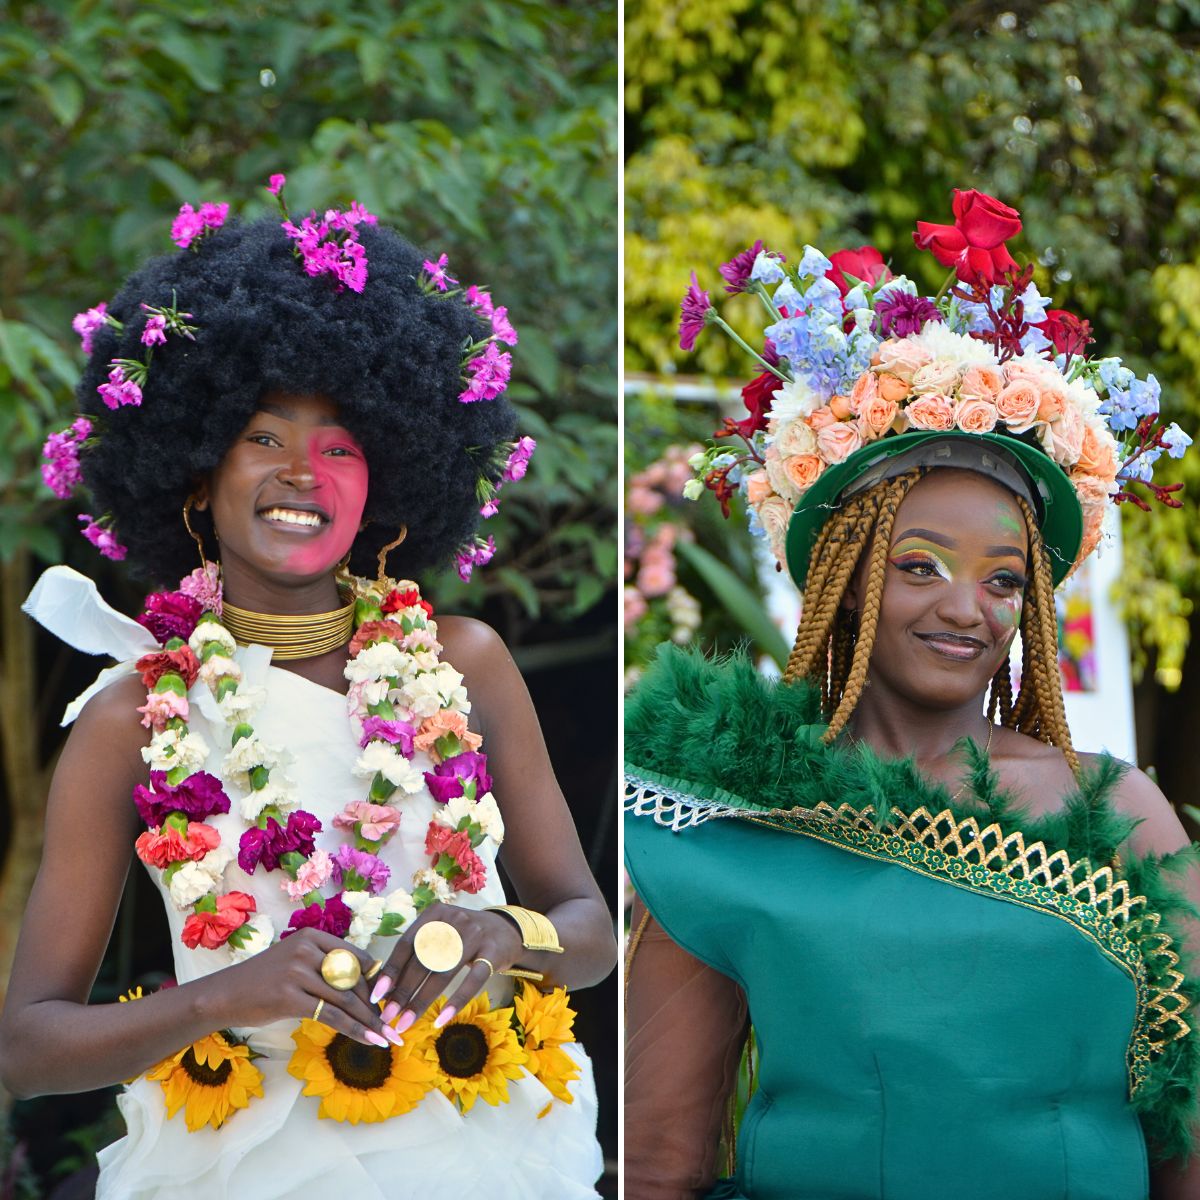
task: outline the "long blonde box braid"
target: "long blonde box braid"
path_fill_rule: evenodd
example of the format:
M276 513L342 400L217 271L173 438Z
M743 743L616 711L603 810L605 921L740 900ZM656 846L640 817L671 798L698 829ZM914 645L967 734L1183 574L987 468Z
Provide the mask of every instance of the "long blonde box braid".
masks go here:
M803 597L802 617L783 677L790 682L806 677L818 684L829 725L823 740L831 743L843 729L861 698L876 634L893 528L899 505L923 472L915 471L882 482L851 498L826 522L814 545ZM1003 725L1060 748L1076 775L1080 769L1066 722L1059 672L1048 665L1057 662L1057 624L1049 563L1033 511L1022 498L1016 497L1024 519L1030 548L1031 566L1020 626L1023 646L1022 685L1014 701L1007 658L993 677L987 703L989 720L998 715ZM869 553L858 623L841 605L846 589L864 553Z

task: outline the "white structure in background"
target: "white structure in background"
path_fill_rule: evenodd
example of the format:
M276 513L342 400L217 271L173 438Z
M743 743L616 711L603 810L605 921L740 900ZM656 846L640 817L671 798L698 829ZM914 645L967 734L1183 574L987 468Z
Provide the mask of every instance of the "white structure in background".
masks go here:
M1058 592L1066 714L1076 749L1091 752L1105 751L1133 763L1137 762L1129 652L1126 630L1110 598L1120 573L1122 555L1119 515L1113 505L1106 516L1106 536L1100 548ZM695 378L670 379L627 376L625 383L626 394L651 391L670 393L676 401L711 405L715 414L739 416L740 388ZM768 611L790 646L800 615L799 595L789 576L777 568L763 541L756 544L760 580L764 588ZM1019 677L1021 656L1019 638L1013 653L1014 685Z

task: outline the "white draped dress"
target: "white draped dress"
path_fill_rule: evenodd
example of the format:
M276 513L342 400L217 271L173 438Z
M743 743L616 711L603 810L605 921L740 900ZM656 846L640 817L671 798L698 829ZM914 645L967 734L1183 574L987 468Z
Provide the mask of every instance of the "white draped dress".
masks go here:
M415 1110L372 1125L318 1119L319 1098L301 1095L304 1084L287 1072L296 1020L233 1030L258 1053L264 1093L218 1128L188 1132L181 1110L168 1120L161 1083L138 1079L118 1098L128 1135L101 1152L97 1200L272 1200L338 1195L346 1200L427 1200L432 1195L485 1196L492 1200L573 1200L593 1197L603 1163L596 1135L596 1100L590 1062L579 1044L563 1046L582 1072L569 1086L574 1102L557 1101L537 1079L527 1075L508 1083L509 1102L493 1107L480 1100L464 1115L438 1090L429 1091ZM269 698L252 722L263 741L291 753L287 773L299 787L300 805L323 822L316 846L333 853L345 838L331 820L348 802L365 798L364 782L350 773L359 749L353 736L343 695L269 663L270 651L253 645L237 652L247 683L265 686ZM66 721L72 720L92 693L131 672L133 659L156 648L150 633L106 605L89 580L61 566L45 573L24 605L28 613L73 647L123 660L68 709ZM391 869L390 887L409 886L413 872L429 865L423 842L435 800L426 789L403 800L400 828L379 853ZM181 985L231 964L230 950L187 949L179 937L185 918L151 869L169 920L176 978ZM249 892L279 930L285 928L294 906L280 885L281 872L245 874L234 860L224 875L222 889ZM191 690L189 727L213 747L205 769L220 778L227 734L207 687L199 681ZM478 908L505 902L490 838L477 850L488 867L488 882L480 894L460 896L463 905ZM226 784L232 810L207 819L233 849L246 826L238 812L238 789ZM489 987L493 1004L509 1003L508 981L496 975ZM396 939L375 939L368 948L373 957L385 959ZM420 751L412 761L423 770L433 768Z

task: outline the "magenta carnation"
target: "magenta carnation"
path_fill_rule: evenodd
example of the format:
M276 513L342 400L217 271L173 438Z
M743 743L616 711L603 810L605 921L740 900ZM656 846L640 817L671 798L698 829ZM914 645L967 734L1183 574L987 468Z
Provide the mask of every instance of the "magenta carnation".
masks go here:
M523 436L518 440L509 456L502 476L503 480L508 482L520 480L524 476L537 444L533 437Z
M85 354L91 354L93 336L96 331L103 327L106 322L106 303L102 302L96 306L83 312L76 314L72 321L72 328L80 336L82 348Z
M49 435L43 447L42 454L48 461L42 465L41 472L45 484L57 497L64 499L70 496L75 486L83 481L79 461L80 444L91 434L92 424L88 419L80 417L65 430Z
M117 539L114 532L87 514L80 514L77 519L84 524L81 534L106 557L115 561L124 560L128 551Z
M219 779L206 772L196 772L178 784L172 785L167 780L167 773L153 770L150 775L150 789L138 784L133 791L133 799L142 820L148 827L160 827L172 812L181 812L191 821L202 821L212 814L225 813L230 810L230 802Z
M457 573L464 582L469 582L475 567L484 565L490 561L495 553L495 537L489 536L484 543L477 541L470 546L458 552L455 557Z
M114 410L125 405L140 406L143 398L141 389L138 384L125 378L123 368L118 364L113 364L108 377L108 382L98 386L97 390L107 407Z
M265 827L254 826L244 832L239 842L238 863L247 874L252 874L260 863L268 871L277 869L282 854L295 852L307 858L315 850L314 837L321 828L320 820L301 809L288 815L286 827L282 826L272 817L267 818Z
M448 275L448 256L443 252L436 261L424 260L423 265L424 272L428 275L430 283L440 291L444 292L448 290L450 285L458 285L458 280Z
M467 387L457 398L464 403L495 399L506 390L511 374L512 360L510 353L499 351L494 343L489 342L483 352L470 359L467 364L467 371L470 377Z
M289 921L289 928L280 933L281 940L302 928L314 928L326 931L339 937L345 937L350 928L353 914L339 896L333 896L293 912Z
M884 293L876 302L875 311L879 324L879 331L883 337L903 338L920 332L924 325L930 322L943 320L941 313L932 301L893 289Z
M491 315L491 319L494 337L510 346L515 346L519 339L516 331L507 318L507 308L503 306L495 307Z
M274 195L278 196L282 190L286 183L286 175L279 173L270 175L268 186L268 190Z
M372 715L363 719L363 731L359 744L364 749L371 739L379 739L399 747L399 751L405 758L411 758L414 752L413 739L417 732L416 728L408 722L387 719Z
M425 772L424 777L434 799L444 803L463 794L465 784L474 779L476 783L476 797L481 796L491 790L493 781L486 768L487 760L485 753L477 751L465 751L438 764L432 772Z
M146 597L144 611L135 619L150 631L158 642L164 643L175 637L188 640L205 608L198 600L182 592L183 591L152 593Z

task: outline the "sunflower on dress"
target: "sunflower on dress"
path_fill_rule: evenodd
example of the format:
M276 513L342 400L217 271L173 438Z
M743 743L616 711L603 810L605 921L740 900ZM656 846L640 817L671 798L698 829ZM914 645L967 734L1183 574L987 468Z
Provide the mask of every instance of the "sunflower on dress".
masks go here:
M560 1047L565 1043L575 1041L572 1028L576 1013L569 1007L567 991L561 987L545 994L530 986L525 986L514 996L514 1009L518 1035L527 1057L526 1069L557 1098L571 1104L574 1098L566 1085L580 1076L580 1068ZM538 1116L544 1116L549 1110L548 1106Z
M235 1041L216 1031L165 1059L146 1073L146 1079L160 1082L165 1094L168 1118L172 1118L182 1106L188 1131L195 1132L208 1123L216 1131L236 1109L247 1108L252 1097L263 1097L262 1073L252 1064L250 1047Z
M438 1031L432 1023L444 1005L444 999L437 1001L406 1035L406 1041L414 1041L435 1071L435 1086L466 1114L479 1098L493 1106L509 1101L507 1081L522 1077L526 1055L512 1026L513 1008L490 1009L487 992L481 992Z
M414 1109L435 1084L435 1070L421 1053L417 1042L410 1036L403 1047L376 1048L354 1040L317 1021L304 1019L291 1035L297 1046L288 1064L288 1073L305 1082L304 1095L322 1097L318 1116L355 1124L380 1122Z

